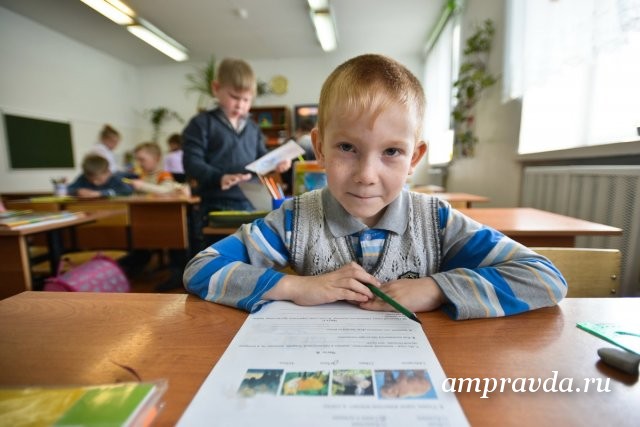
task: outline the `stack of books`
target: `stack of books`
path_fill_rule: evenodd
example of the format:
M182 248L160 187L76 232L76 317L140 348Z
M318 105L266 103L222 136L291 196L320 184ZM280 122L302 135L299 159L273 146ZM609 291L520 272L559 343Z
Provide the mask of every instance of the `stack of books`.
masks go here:
M0 230L6 230L21 229L30 227L43 225L56 222L62 222L81 217L85 214L81 212L57 211L59 212L35 212L31 210L7 210L0 212Z
M140 427L149 426L161 408L161 399L167 388L166 379L151 382L107 384L94 386L4 388L0 389L0 425L46 426L133 426Z

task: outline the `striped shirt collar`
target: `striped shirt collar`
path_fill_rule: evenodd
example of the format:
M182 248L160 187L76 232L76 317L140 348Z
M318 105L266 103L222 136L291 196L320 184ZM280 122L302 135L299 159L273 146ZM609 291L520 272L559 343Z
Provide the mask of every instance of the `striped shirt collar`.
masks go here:
M349 214L331 194L327 187L322 190L322 200L323 208L329 229L334 237L342 237L358 233L369 228L367 226ZM378 229L390 231L399 234L403 234L407 227L409 216L409 196L406 191L402 191L399 195L392 203L388 205L383 215L376 225L371 229Z

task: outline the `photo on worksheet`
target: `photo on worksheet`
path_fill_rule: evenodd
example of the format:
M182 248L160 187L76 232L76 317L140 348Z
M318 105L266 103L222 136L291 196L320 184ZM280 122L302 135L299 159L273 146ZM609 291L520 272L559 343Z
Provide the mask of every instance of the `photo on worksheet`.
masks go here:
M416 370L376 370L375 377L377 394L379 399L436 399L437 397L433 384L426 370L414 369Z
M331 395L346 396L373 396L374 392L372 374L371 370L356 370L333 370L332 374L331 391Z
M307 371L303 372L286 372L281 392L281 395L292 396L327 396L329 387L329 371Z
M277 395L278 389L283 372L283 369L248 369L238 389L237 394L242 397L252 397L256 395Z

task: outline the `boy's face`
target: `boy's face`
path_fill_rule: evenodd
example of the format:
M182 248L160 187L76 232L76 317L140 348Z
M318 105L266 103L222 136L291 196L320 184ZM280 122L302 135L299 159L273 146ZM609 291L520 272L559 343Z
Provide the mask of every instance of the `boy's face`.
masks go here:
M393 104L376 117L370 112L365 112L358 118L352 114L343 114L339 111L333 111L320 140L317 129L312 131L312 139L319 163L325 167L329 191L351 215L370 227L374 226L380 219L386 208L401 192L408 176L426 152L426 144L421 141L416 143L416 122L403 106Z
M237 90L229 86L222 86L218 83L214 82L213 88L219 104L228 119L233 122L237 121L239 118L244 117L249 113L253 96L253 90Z
M107 183L111 176L111 172L107 169L105 172L94 174L96 175L87 176L87 180L92 184L95 186L101 186Z
M143 149L135 153L135 159L138 164L142 170L146 173L154 172L158 168L159 159L157 158L151 153Z

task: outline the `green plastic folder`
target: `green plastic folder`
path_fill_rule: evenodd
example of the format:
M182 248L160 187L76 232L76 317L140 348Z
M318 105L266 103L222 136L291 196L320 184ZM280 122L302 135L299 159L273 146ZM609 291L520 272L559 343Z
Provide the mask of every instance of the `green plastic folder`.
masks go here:
M619 325L607 323L602 323L578 322L577 327L586 331L627 351L640 355L640 331L633 331Z

